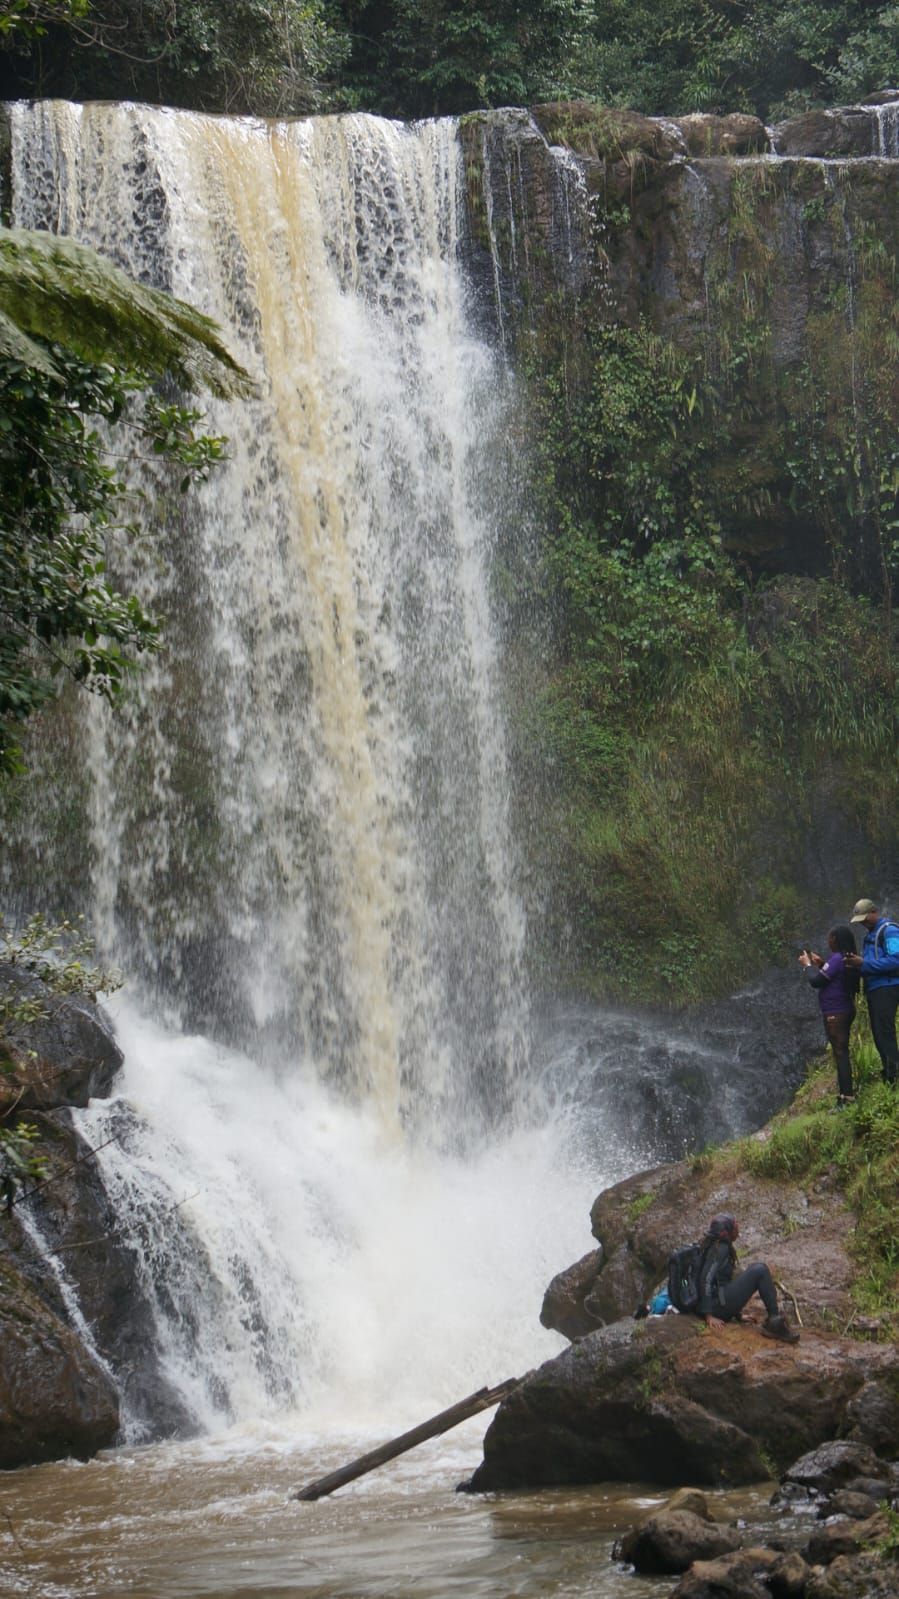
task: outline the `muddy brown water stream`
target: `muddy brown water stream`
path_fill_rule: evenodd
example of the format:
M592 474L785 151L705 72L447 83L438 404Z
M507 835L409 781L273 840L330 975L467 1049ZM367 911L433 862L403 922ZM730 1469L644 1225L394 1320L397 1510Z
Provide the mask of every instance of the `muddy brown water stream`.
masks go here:
M666 1497L662 1490L615 1484L498 1496L471 1496L453 1491L478 1463L482 1430L474 1420L452 1438L433 1443L315 1505L290 1502L289 1492L374 1444L375 1435L343 1432L324 1441L285 1430L107 1452L91 1462L52 1464L0 1476L0 1594L9 1599L286 1599L437 1599L458 1594L470 1599L581 1599L663 1599L675 1580L639 1578L611 1561L615 1535ZM771 1530L770 1483L756 1488L709 1496L715 1516Z

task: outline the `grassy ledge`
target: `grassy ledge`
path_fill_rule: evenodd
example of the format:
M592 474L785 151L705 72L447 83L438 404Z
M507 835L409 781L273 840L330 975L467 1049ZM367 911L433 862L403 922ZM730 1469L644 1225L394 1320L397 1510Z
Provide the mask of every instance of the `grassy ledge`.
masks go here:
M895 1202L899 1183L899 1091L882 1083L880 1061L871 1039L866 1010L863 1004L853 1033L852 1056L857 1095L854 1104L838 1112L835 1108L835 1071L829 1056L814 1062L790 1106L776 1116L763 1132L722 1150L698 1156L697 1164L728 1167L762 1178L810 1183L827 1174L857 1220L849 1252L859 1271L851 1291L857 1314L880 1319L880 1337L894 1340L899 1334L899 1216Z

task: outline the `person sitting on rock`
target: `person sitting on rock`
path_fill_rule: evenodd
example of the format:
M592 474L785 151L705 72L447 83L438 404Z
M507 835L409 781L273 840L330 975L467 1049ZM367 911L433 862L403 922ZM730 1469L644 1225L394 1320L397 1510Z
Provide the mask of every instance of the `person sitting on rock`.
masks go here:
M761 1331L764 1336L791 1344L799 1342L799 1334L790 1326L779 1309L774 1282L769 1267L762 1262L750 1265L734 1277L737 1259L734 1243L739 1233L739 1225L735 1217L720 1213L712 1218L702 1246L703 1251L699 1275L699 1299L696 1313L704 1317L709 1327L720 1329L729 1321L739 1319L740 1313L756 1292L760 1297L767 1313Z

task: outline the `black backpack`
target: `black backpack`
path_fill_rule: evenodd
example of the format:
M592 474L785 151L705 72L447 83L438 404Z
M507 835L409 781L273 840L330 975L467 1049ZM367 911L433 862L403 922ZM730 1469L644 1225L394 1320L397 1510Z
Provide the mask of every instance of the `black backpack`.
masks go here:
M695 1313L699 1304L701 1268L705 1253L703 1245L694 1243L680 1247L670 1255L668 1266L668 1292L670 1301L680 1313Z

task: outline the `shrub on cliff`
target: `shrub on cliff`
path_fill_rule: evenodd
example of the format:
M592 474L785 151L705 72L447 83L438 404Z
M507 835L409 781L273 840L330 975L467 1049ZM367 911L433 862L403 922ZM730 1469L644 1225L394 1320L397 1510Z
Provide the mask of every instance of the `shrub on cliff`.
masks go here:
M153 384L166 375L185 389L207 388L218 394L246 391L248 379L220 342L213 322L170 296L137 284L92 250L71 240L24 230L0 229L0 616L0 774L16 769L19 759L17 729L52 696L60 673L109 699L115 697L139 654L157 647L158 629L135 595L118 592L106 573L107 542L132 535L126 483L112 463L111 437L120 456L144 449L178 467L182 491L206 475L223 451L224 440L197 432L200 413L158 393Z

